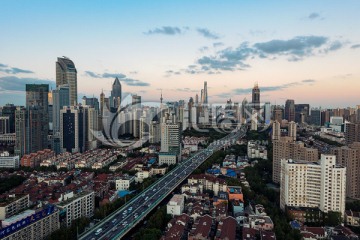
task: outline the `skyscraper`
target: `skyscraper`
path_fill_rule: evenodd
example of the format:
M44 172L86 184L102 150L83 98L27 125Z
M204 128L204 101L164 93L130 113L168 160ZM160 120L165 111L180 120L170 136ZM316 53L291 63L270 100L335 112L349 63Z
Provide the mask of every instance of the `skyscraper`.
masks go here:
M258 86L258 84L257 82L252 90L252 104L254 109L259 110L260 110L260 90Z
M287 99L289 100L286 100L285 107L285 119L289 121L287 122L295 121L295 101L291 99Z
M76 105L78 101L77 98L77 71L73 62L73 61L66 57L60 57L57 59L56 66L56 85L57 87L61 85L68 84L69 86L69 99L70 105Z
M60 142L61 152L69 152L74 153L79 152L83 152L85 147L85 123L86 125L84 111L82 107L74 106L64 106L60 111Z
M132 95L132 106L135 108L140 108L141 106L141 96L139 96L135 94L136 95Z
M122 89L121 84L118 78L116 77L112 86L112 89L110 99L110 107L116 109L118 109L120 107L121 103L122 93Z
M310 106L309 104L295 104L295 122L298 123L304 123L302 122L302 118L306 121L304 122L308 121L309 116Z
M204 81L204 83L203 96L204 100L203 103L206 104L208 104L208 94L207 85L207 81Z
M311 117L310 115L311 120L310 122L312 124L310 125L321 126L321 109L311 109Z
M28 150L30 153L39 151L47 148L48 146L49 117L48 112L48 100L49 84L26 84L26 110L28 115L28 119L26 135L26 141L29 147Z
M16 135L15 148L14 147L15 154L20 156L21 157L24 155L29 153L26 140L26 136L28 117L26 109L27 108L21 107L17 107L15 113L15 131Z
M70 105L69 98L69 87L66 83L66 85L60 85L54 90L52 90L53 102L53 130L54 134L60 131L60 111L64 106L68 106Z
M9 117L9 127L10 133L14 133L15 131L15 116L16 106L15 106L12 104L6 104L6 105L2 107L2 116L6 116Z

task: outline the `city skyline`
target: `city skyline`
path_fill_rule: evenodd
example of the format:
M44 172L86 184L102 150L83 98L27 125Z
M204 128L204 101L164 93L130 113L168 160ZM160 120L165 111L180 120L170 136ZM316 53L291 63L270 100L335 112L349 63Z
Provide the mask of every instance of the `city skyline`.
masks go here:
M208 83L209 103L224 102L230 97L234 102L241 102L245 96L250 101L252 88L257 81L261 92L261 100L284 105L287 99L294 99L296 103L309 103L311 107L353 107L358 104L356 88L360 86L359 77L360 73L356 65L360 52L360 30L351 27L356 19L360 3L355 1L348 4L311 2L307 1L299 3L248 2L238 3L227 1L220 3L211 2L206 5L202 2L185 4L181 2L132 3L126 2L94 3L88 4L72 3L72 9L65 4L20 1L20 2L1 2L0 26L2 30L0 68L0 105L11 103L25 106L25 84L48 83L55 90L55 64L57 57L68 56L74 63L78 71L78 100L85 96L99 98L102 87L108 98L115 77L119 78L124 93L134 93L142 96L143 101L159 101L161 88L164 101L186 100L200 93L204 80ZM340 89L347 86L345 98ZM341 12L346 12L347 18L342 17Z

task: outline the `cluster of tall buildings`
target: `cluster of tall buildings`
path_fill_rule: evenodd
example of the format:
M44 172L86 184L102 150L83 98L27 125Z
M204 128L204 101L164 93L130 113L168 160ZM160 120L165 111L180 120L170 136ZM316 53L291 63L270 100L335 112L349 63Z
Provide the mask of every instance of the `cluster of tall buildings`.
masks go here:
M16 138L15 145L15 154L21 156L39 151L45 149L51 148L57 153L66 152L82 152L89 149L93 149L97 147L96 140L90 130L98 128L98 102L96 98L83 98L83 104L78 104L77 85L77 71L73 61L66 57L58 57L56 64L56 89L49 91L49 85L45 84L26 84L25 88L26 92L26 105L15 107L15 111L12 107L5 108L6 112L12 109L11 115L14 119L14 129Z

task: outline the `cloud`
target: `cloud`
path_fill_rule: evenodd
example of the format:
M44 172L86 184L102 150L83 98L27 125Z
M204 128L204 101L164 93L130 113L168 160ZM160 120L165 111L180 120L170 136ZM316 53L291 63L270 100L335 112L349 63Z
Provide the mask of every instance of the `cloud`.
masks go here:
M257 43L252 46L258 50L262 53L266 55L266 54L279 55L287 55L299 57L309 56L314 55L313 50L320 47L324 45L328 42L328 38L323 36L298 36L288 40L272 40L267 42Z
M175 89L175 91L184 92L199 92L197 90L193 90L189 88L179 88Z
M170 35L174 35L181 34L183 31L178 27L164 26L160 28L156 28L143 33L147 35L159 34Z
M307 84L311 84L315 82L316 82L316 80L308 79L307 80L303 80L299 82L292 82L280 85L272 86L260 86L260 90L262 93L265 92L269 92L280 91L293 87ZM231 93L223 93L216 96L224 98L226 95L227 94L227 96L234 95L244 95L249 94L252 92L252 88L239 88L232 90L232 92Z
M105 73L101 74L95 73L91 71L84 71L86 72L84 73L93 78L119 78L121 83L124 83L129 86L150 86L150 84L142 81L130 78L127 78L125 74L119 73Z
M353 49L355 49L360 48L360 44L355 44L350 47Z
M200 48L199 47L199 51L203 53L209 50L209 47L205 46Z
M210 39L218 39L221 37L217 34L212 32L208 29L204 28L198 28L196 29L198 33L202 35L204 37Z
M314 12L310 14L309 14L307 18L311 20L319 19L321 17L319 13Z
M129 78L124 78L120 80L120 82L124 82L126 85L131 86L150 86L150 84L142 81Z
M94 72L90 71L85 71L85 74L93 78L116 78L116 77L120 79L124 78L127 76L121 73L108 73L98 74Z
M126 76L126 75L119 73L103 73L102 76L104 78L116 78L116 77L120 79L125 78Z
M138 71L131 71L128 73L133 74L138 74Z
M243 42L237 47L230 47L218 50L211 54L205 54L197 59L195 61L195 65L190 65L185 69L179 71L190 74L200 74L204 73L211 74L217 73L218 75L222 71L228 71L245 70L250 68L248 61L256 58L274 60L284 56L290 62L296 62L312 56L329 54L329 52L338 50L344 47L346 44L337 40L331 40L325 36L296 36L288 40L275 39L264 42L259 42L252 44L248 42ZM168 72L167 74L172 74L172 72ZM358 46L354 46L355 49Z
M35 73L32 71L23 69L15 67L9 67L8 65L2 64L0 62L0 72L4 72L8 74L12 74L27 73L25 74L31 73Z
M305 79L307 80L302 80L303 83L312 83L316 82L316 80L310 79Z
M15 76L3 76L5 77L0 77L0 92L4 92L4 91L8 92L17 91L25 91L25 85L28 84L49 84L50 89L51 88L55 88L55 81L47 80L48 79L28 78L19 78Z
M224 43L222 42L215 42L214 44L213 42L213 47L216 48L216 47L220 47L224 46Z

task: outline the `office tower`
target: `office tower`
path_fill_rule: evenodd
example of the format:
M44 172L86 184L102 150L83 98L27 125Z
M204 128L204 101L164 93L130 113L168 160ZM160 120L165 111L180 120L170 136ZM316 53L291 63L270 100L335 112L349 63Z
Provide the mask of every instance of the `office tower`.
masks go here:
M73 62L73 61L66 57L59 57L57 58L56 67L56 84L57 88L58 86L67 84L69 87L69 101L70 105L77 105L78 100L77 97L77 71Z
M276 119L273 123L272 138L273 141L279 140L281 136L281 131L280 124Z
M0 134L6 134L10 133L10 125L9 116L0 116Z
M98 111L94 108L91 106L84 105L86 106L82 106L84 117L85 118L84 122L84 126L85 134L84 132L85 142L85 150L92 150L97 148L97 136L96 134L98 130Z
M26 84L26 109L28 113L28 121L26 135L26 140L29 145L29 152L31 153L39 151L48 148L48 138L49 126L48 103L48 97L49 85L45 84Z
M190 113L188 107L183 107L183 112L182 116L183 114L182 127L183 127L182 130L185 130L189 128L189 117Z
M208 94L207 85L207 81L204 81L204 88L203 93L204 101L203 102L205 105L208 104Z
M161 124L161 152L165 152L172 153L178 155L182 154L181 153L181 124L179 123L175 123L170 120L167 120L167 121Z
M141 96L139 96L135 94L136 95L132 95L132 104L133 108L141 108Z
M82 107L74 106L64 106L60 111L60 140L61 152L72 152L70 153L82 152L84 151L85 143L85 119L84 112Z
M91 98L84 96L82 99L82 105L84 106L88 106L93 108L97 111L99 112L99 102L97 98L93 97Z
M241 113L240 119L241 117L241 123L246 123L246 122L249 117L248 114L249 116L248 111L248 102L246 98L244 98L241 105L241 111L240 115Z
M321 211L326 213L330 211L340 212L343 217L345 209L346 187L346 168L336 164L336 156L332 155L326 155L322 154L320 161L315 162L311 162L289 159L283 159L281 163L280 206L283 211L286 206L299 207L319 208Z
M317 126L321 126L321 109L311 109L311 113L310 120L311 118L310 124L313 125Z
M252 104L253 108L259 111L260 109L260 90L258 86L258 84L257 82L254 86L254 88L252 90Z
M266 102L264 106L264 120L266 124L270 124L271 118L271 106L270 102Z
M288 127L288 136L292 138L294 142L295 140L296 142L297 128L296 123L292 121L293 122L289 122Z
M69 86L67 85L60 85L54 90L52 90L53 104L53 132L55 133L60 131L60 111L64 106L68 106L70 105L69 98Z
M281 123L283 119L283 112L281 108L277 106L276 106L274 110L273 116L274 120L275 121L279 121L277 122Z
M303 122L302 122L302 118L304 118L305 122L307 121L309 116L310 106L309 104L295 104L295 122L298 123L305 123Z
M360 142L360 123L346 123L345 126L345 138L346 144L351 144L355 142Z
M201 89L200 102L202 105L204 102L204 91L205 90Z
M273 140L273 174L272 178L275 183L280 183L281 164L281 160L284 159L303 160L309 162L313 162L318 160L318 150L314 148L306 148L303 142L295 142L292 137L280 137L280 140Z
M140 136L140 120L142 113L141 109L133 109L132 112L133 117L132 115L133 124L132 122L133 129L132 133L135 138L139 138ZM138 104L134 103L136 104L132 106L136 106Z
M105 95L103 91L103 89L100 95L100 115L103 116L104 111L104 107L106 107L105 104Z
M350 145L331 149L331 154L336 155L337 163L342 166L346 167L347 170L346 175L346 196L353 199L360 199L360 142L355 142Z
M122 91L122 87L120 82L118 78L116 77L112 86L112 89L109 101L110 102L110 106L111 108L116 110L117 109L121 106Z
M5 117L9 117L9 133L15 133L15 116L16 106L12 104L6 104L6 105L2 107L1 113L2 113L1 115Z
M294 100L288 99L287 101L286 99L285 108L285 116L284 118L289 121L287 122L295 121L295 104Z
M20 158L24 155L29 153L27 145L26 136L28 117L26 109L27 108L21 107L16 107L15 116L15 128L16 138L14 152L15 150L15 155L19 155L21 157Z

